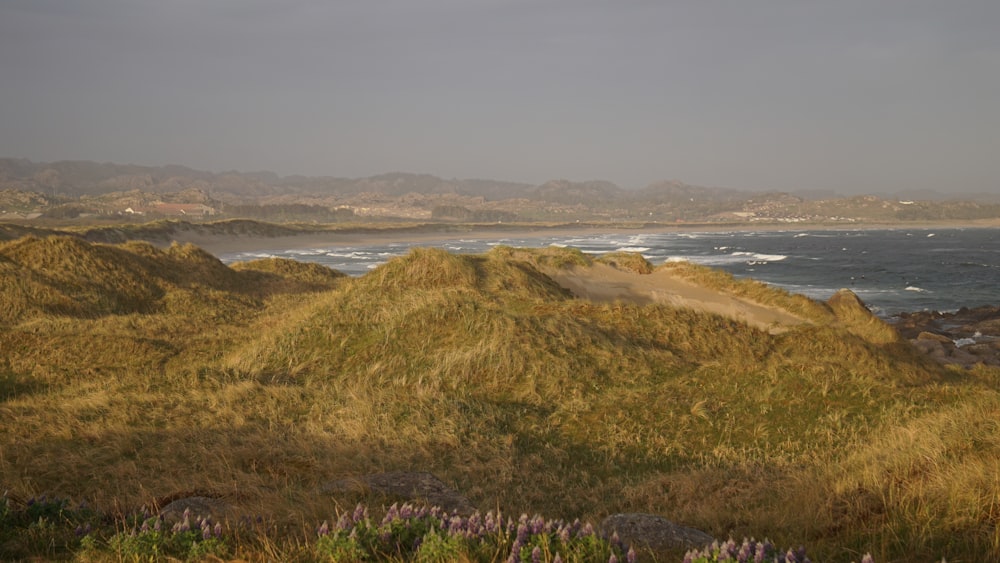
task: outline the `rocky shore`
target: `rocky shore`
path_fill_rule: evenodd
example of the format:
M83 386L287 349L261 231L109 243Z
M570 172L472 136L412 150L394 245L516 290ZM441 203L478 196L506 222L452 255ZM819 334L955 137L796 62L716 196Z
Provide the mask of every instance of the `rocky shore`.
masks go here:
M968 368L980 363L992 366L1000 366L1000 306L981 306L973 308L963 308L951 313L943 313L934 311L909 313L903 313L887 320L900 334L920 350L942 363L959 365Z

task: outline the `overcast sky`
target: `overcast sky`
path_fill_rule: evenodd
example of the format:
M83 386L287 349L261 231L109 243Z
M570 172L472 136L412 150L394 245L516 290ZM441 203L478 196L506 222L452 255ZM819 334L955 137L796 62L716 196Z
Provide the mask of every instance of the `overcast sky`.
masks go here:
M550 179L609 180L629 189L672 178L696 185L775 190L832 189L846 193L928 189L962 192L1000 192L1000 3L996 0L786 0L683 1L583 0L0 0L0 156L46 161L70 159L150 165L177 164L213 171L232 170L357 177L396 171L541 183Z

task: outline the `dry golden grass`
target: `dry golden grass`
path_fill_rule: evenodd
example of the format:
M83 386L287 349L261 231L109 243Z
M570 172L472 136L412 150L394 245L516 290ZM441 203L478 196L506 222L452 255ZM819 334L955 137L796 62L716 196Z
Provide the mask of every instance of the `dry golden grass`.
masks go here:
M252 513L272 513L289 531L289 545L308 541L313 525L362 498L317 493L324 482L383 470L431 470L482 508L595 520L617 511L649 511L718 535L767 536L782 544L805 543L819 560L849 560L871 550L880 560L1000 557L997 537L999 373L984 368L970 373L945 370L910 351L875 322L847 306L818 304L767 287L721 278L700 269L689 274L763 302L793 308L814 323L776 335L716 315L662 305L596 304L575 299L538 270L541 266L586 265L590 259L570 249L535 251L501 248L476 257L420 248L357 279L278 260L226 266L192 246L158 250L145 244L101 245L58 239L23 239L0 245L0 326L0 487L26 495L57 492L114 510L190 489L215 491ZM287 555L292 547L260 546Z

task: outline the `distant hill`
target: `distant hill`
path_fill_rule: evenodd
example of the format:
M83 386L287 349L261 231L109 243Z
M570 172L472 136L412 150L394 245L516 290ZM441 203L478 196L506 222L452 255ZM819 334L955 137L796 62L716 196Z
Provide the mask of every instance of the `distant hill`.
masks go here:
M173 165L157 167L81 161L33 162L27 159L0 159L0 220L42 218L58 220L139 215L155 218L173 216L190 204L199 204L202 216L286 222L340 222L356 220L425 220L503 222L580 221L828 223L1000 219L1000 196L984 194L962 198L937 194L841 197L819 192L788 193L771 191L751 192L731 188L696 186L674 180L653 183L641 189L627 190L609 181L571 181L557 178L538 185L483 179L447 179L427 174L396 172L361 178L282 176L267 171L214 173Z

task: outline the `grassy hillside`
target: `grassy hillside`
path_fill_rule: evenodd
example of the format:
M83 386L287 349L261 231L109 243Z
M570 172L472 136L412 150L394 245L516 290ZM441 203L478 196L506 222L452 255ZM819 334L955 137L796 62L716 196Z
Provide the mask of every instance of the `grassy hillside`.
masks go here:
M361 501L381 502L363 491L333 495L316 492L333 480L392 470L430 471L451 484L481 509L595 521L615 512L652 512L721 537L767 537L782 545L805 544L815 560L851 561L870 551L878 561L1000 558L1000 426L999 373L990 370L948 371L918 355L847 295L822 304L703 268L670 264L677 275L805 317L811 322L776 335L712 314L663 305L597 304L577 299L542 272L547 268L589 264L591 259L572 249L522 250L500 247L476 257L419 248L356 279L323 268L276 259L226 266L192 245L157 249L145 243L93 244L69 237L27 238L0 243L0 487L24 497L54 492L110 511L125 511L179 491L210 490L253 514L272 514L281 532L263 544L248 543L243 557L284 558L315 541L314 526ZM615 255L601 260L633 271L651 271L635 257ZM15 542L4 548L24 556L32 550Z

